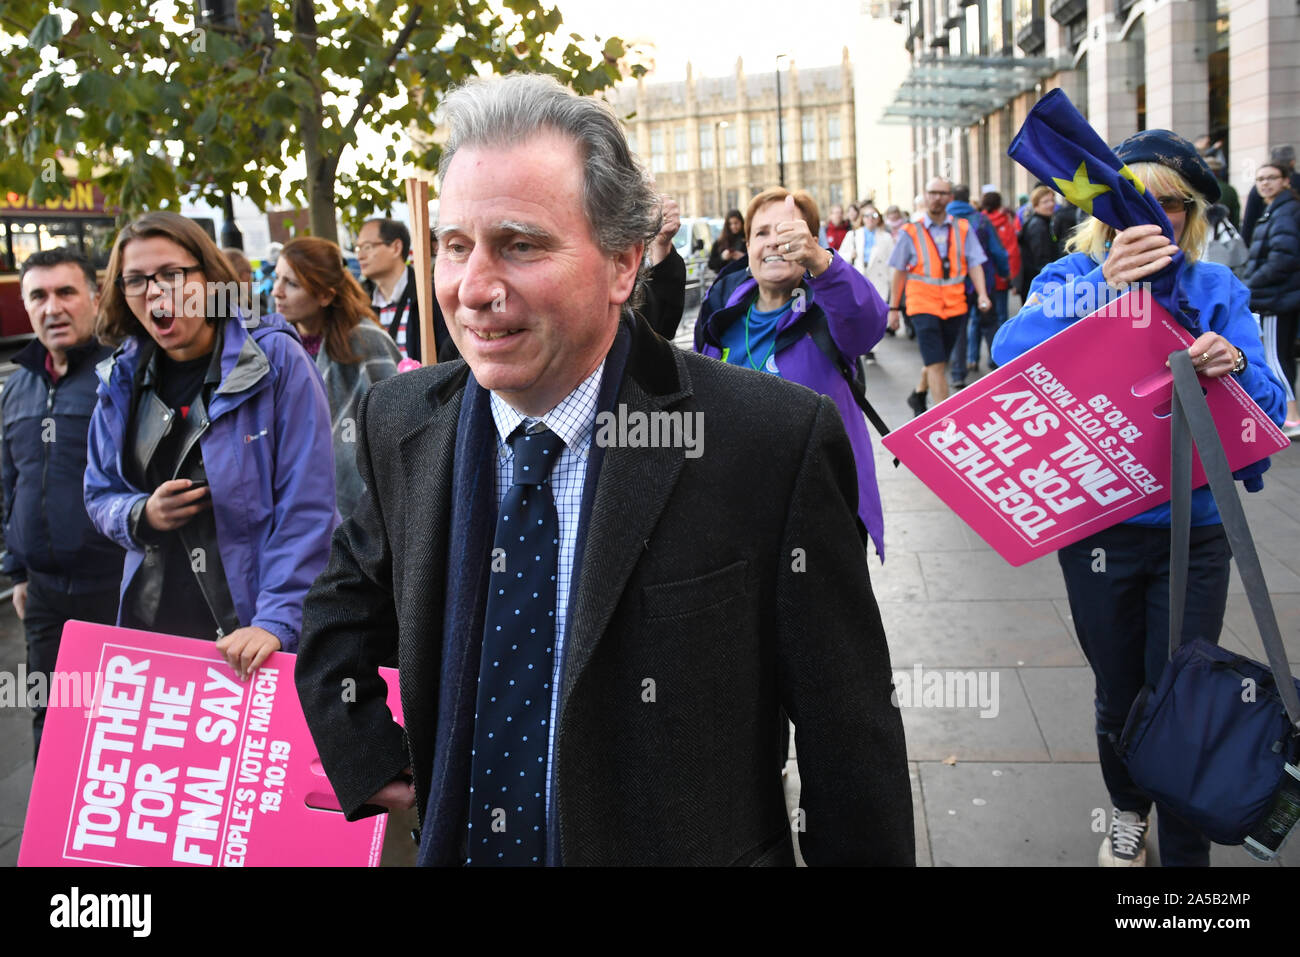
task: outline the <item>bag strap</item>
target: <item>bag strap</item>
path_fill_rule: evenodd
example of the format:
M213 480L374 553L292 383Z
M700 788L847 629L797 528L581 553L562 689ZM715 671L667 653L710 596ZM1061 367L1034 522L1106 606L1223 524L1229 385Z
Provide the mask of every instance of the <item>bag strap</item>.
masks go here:
M1217 430L1187 351L1179 350L1171 354L1169 361L1174 381L1171 458L1170 647L1171 656L1180 642L1186 595L1190 526L1192 445L1198 450L1263 643L1275 685L1292 725L1300 730L1300 701L1290 671L1280 633L1260 562Z
M843 356L833 341L825 317L819 314L815 316L810 312L808 316L807 331L818 348L832 363L847 383L855 401L882 438L891 431L866 397L865 390L865 383L858 380L847 366ZM901 463L896 456L892 461L896 469Z

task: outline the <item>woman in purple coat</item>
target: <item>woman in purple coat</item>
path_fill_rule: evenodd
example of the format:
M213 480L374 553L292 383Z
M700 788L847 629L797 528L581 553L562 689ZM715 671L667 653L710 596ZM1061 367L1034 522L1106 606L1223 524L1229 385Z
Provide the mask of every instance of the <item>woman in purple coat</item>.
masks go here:
M328 558L330 536L337 521L329 408L320 377L294 331L277 315L244 322L237 309L241 290L232 268L200 227L175 213L152 211L120 231L109 262L98 330L102 340L123 343L99 368L99 400L91 420L84 490L88 514L100 531L127 550L121 593L119 625L214 641L239 676L245 678L276 650L296 651L305 594Z
M871 444L865 419L844 376L812 336L819 329L829 330L829 340L847 369L855 369L857 357L871 351L884 334L888 307L870 282L838 254L818 246L819 214L816 202L806 193L777 187L763 191L751 201L745 218L748 258L735 261L722 271L706 296L696 327L695 351L735 365L778 376L803 385L833 399L840 413L856 459L859 489L858 513L883 562L883 523Z

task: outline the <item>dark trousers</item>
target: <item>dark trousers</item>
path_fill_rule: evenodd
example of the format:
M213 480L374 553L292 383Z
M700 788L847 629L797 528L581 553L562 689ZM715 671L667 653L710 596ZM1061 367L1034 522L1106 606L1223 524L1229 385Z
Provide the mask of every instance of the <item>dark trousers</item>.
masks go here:
M1058 551L1077 635L1096 678L1096 727L1101 768L1114 807L1146 816L1153 801L1136 786L1113 748L1111 735L1118 739L1134 699L1144 684L1156 685L1169 657L1169 529L1119 524ZM1187 595L1182 640L1198 637L1217 644L1226 605L1231 553L1221 524L1191 529ZM1164 866L1209 866L1210 841L1159 806L1158 822L1160 855Z
M957 341L949 357L949 379L954 386L963 382L969 367L978 367L981 340L987 342L991 359L992 342L1000 323L996 295L1002 295L1002 311L1005 312L1006 291L999 294L996 290L988 294L995 307L986 312L980 312L973 302L970 308L966 321L962 322Z
M46 677L45 686L47 691L53 687L52 675L55 669L61 636L66 623L73 619L111 625L116 623L119 601L118 590L70 594L61 589L29 579L24 624L27 646L27 671L30 683L32 674L43 673ZM41 706L33 708L34 761L39 751L46 709Z
M1277 353L1283 372L1294 391L1296 383L1297 366L1295 356L1295 351L1297 334L1300 329L1300 311L1277 312Z

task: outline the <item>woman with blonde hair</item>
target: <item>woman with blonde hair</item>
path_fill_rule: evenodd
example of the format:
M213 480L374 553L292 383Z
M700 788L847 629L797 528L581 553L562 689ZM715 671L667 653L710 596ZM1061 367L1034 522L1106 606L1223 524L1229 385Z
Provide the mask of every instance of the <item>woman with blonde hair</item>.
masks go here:
M1181 312L1194 341L1188 351L1200 375L1210 379L1231 375L1275 422L1283 421L1283 387L1266 365L1257 324L1250 311L1250 292L1226 266L1199 259L1207 232L1206 205L1219 199L1218 183L1190 143L1166 130L1148 130L1129 138L1114 152L1166 211L1173 234L1172 244L1159 225L1145 224L1118 231L1094 218L1082 224L1069 241L1067 255L1048 265L1035 278L1024 308L1001 328L993 341L993 359L1005 364L1083 317L1073 312L1080 299L1104 303L1119 289L1151 279L1181 250L1187 263L1180 276ZM1094 672L1096 727L1102 772L1113 806L1110 829L1097 858L1102 866L1143 866L1150 798L1135 786L1113 746L1141 687L1157 683L1168 657L1170 508L1167 502L1058 551L1078 641ZM1230 548L1211 492L1204 486L1192 493L1190 547L1182 640L1198 637L1217 643L1222 626L1229 580ZM1167 866L1208 866L1209 840L1162 808L1158 816L1161 863ZM1070 284L1073 292L1092 283L1095 297L1061 294ZM1114 350L1125 349L1121 333L1115 332Z
M273 295L277 311L295 326L323 378L331 412L336 492L339 511L345 519L352 513L364 488L356 463L356 417L359 404L374 383L395 375L402 354L372 312L369 298L345 266L339 246L327 240L303 236L286 243L278 259Z

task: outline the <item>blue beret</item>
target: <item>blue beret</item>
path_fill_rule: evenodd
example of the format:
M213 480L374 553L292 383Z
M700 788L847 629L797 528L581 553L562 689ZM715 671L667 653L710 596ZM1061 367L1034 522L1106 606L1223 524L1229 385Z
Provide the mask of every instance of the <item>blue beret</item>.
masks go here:
M1138 133L1126 139L1115 150L1116 156L1127 165L1142 162L1152 162L1169 168L1177 172L1199 193L1211 204L1217 203L1221 195L1218 181L1192 144L1170 130L1150 129Z

